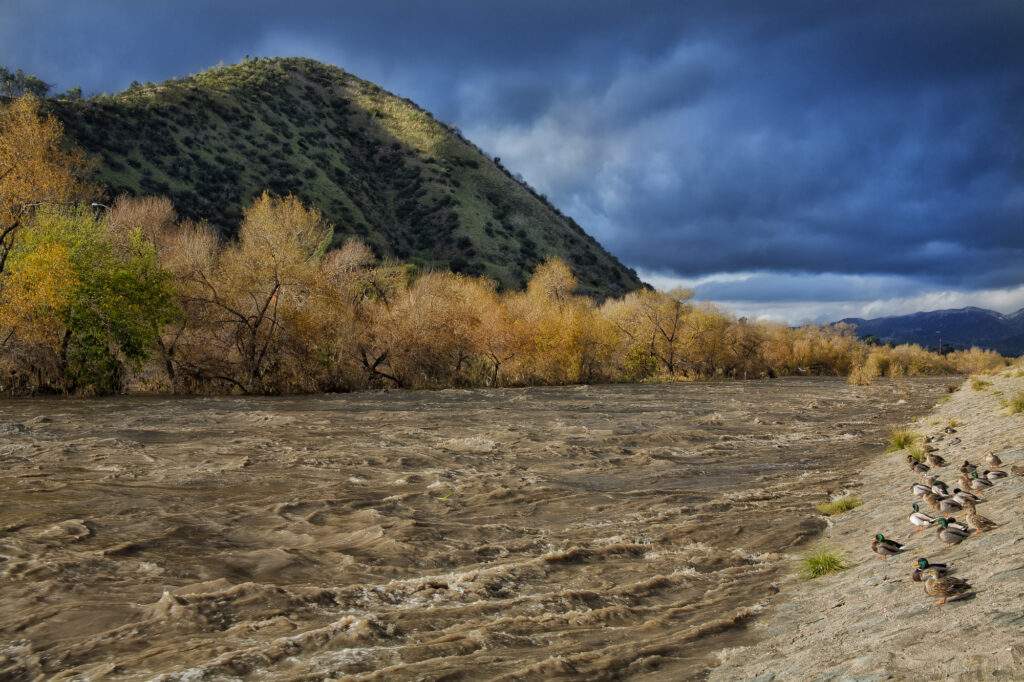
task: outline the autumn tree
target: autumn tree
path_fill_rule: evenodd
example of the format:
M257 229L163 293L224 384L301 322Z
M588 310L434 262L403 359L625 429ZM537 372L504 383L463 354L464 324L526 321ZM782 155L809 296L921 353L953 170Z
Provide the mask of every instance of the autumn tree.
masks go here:
M57 390L67 393L103 394L123 390L129 370L138 369L152 351L160 329L176 315L167 275L159 268L154 247L139 232L117 239L89 208L43 207L32 215L10 254L8 271L0 275L4 295L0 301L0 329L4 329L2 351L5 362L26 373L35 390Z
M87 166L82 152L66 147L63 138L63 126L51 115L41 116L39 99L31 95L24 95L0 108L0 274L4 271L9 256L15 244L19 231L34 208L47 205L66 205L91 198L95 190L81 179Z

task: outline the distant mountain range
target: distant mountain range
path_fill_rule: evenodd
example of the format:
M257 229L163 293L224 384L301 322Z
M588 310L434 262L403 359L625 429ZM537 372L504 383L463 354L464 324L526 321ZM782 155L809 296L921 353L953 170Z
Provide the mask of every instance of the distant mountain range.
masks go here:
M873 337L883 343L914 343L935 349L941 344L944 349L976 346L997 351L1005 355L1014 356L1024 354L1024 308L1011 314L1002 314L995 311L974 307L966 307L871 319L847 318L839 321L856 326L858 336L862 338Z

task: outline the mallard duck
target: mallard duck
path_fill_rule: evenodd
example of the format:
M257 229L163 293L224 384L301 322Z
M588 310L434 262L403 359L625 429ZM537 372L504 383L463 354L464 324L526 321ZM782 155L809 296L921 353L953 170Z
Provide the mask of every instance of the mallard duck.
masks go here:
M908 464L913 472L921 474L927 473L931 468L926 465L917 461L914 457L908 454L907 459Z
M915 531L919 532L925 528L930 527L935 522L935 518L920 511L919 504L915 502L912 505L913 512L909 517L911 523L917 527Z
M1010 465L1010 471L1018 476L1024 476L1024 465Z
M963 508L961 504L951 497L940 499L939 506L940 511L947 513L952 513L959 512Z
M933 572L936 576L941 577L948 574L951 570L947 564L941 563L930 563L927 558L919 558L917 561L917 568L916 570L924 572Z
M934 467L944 467L948 465L944 458L939 455L929 452L926 456L926 460L928 464Z
M943 497L948 495L948 486L943 481L939 480L935 480L931 485L931 491L938 496Z
M957 432L957 431L954 427L948 426L947 427L943 429L943 432L947 434L953 434Z
M952 526L948 520L940 517L935 520L939 527L937 534L941 541L948 545L958 544L970 535L968 531Z
M879 555L880 559L886 559L891 556L894 556L905 550L903 544L890 539L885 538L883 534L879 533L874 538L871 545L872 551Z
M968 475L976 471L977 471L977 465L973 464L968 460L965 460L963 464L960 468L961 472Z
M973 589L967 580L948 576L927 576L918 569L913 575L913 579L919 582L924 578L924 586L926 594L941 600L936 602L936 605L944 605L948 599L954 599L961 598Z
M942 498L930 491L922 496L931 508L937 511L941 511L940 505Z
M991 466L995 467L999 467L1003 464L1001 460L994 452L989 454L986 458L986 462Z
M977 530L974 532L982 533L998 528L998 524L986 517L979 515L976 511L976 507L974 501L966 500L964 506L966 513L967 520Z
M949 446L955 446L960 444L962 440L958 437L957 437L952 439L946 444Z
M964 491L959 488L954 488L952 498L962 506L964 506L966 501L970 501L975 503L985 501L980 497L970 492Z
M965 476L960 479L961 487L969 490L973 492L979 492L987 489L993 486L992 482L986 478L980 478L976 471L969 478Z
M912 484L912 492L915 497L922 497L926 494L930 493L931 491L930 487L920 483Z
M999 470L983 470L982 475L985 478L990 481L994 481L1008 476L1007 472Z
M954 517L948 517L946 520L948 524L949 528L959 531L971 532L971 528L967 524L960 522Z

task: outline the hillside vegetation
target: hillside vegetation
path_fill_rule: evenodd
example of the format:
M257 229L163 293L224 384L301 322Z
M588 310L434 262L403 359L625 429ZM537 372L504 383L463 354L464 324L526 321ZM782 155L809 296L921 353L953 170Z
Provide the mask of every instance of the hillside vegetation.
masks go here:
M232 234L241 222L243 211L264 189L278 196L293 195L317 210L334 226L333 245L355 236L381 256L428 268L493 278L501 288L523 289L532 270L546 258L559 257L571 266L583 293L601 297L621 295L642 286L635 273L607 252L574 222L458 133L414 104L340 69L308 59L252 59L160 84L136 84L120 94L83 99L74 95L48 100L49 108L64 125L68 137L98 159L97 176L111 199L121 194L169 196L182 217L206 220L223 234Z
M580 294L579 280L565 261L551 257L535 267L524 290L498 290L493 279L419 268L393 259L380 259L364 242L352 237L337 247L337 231L322 213L293 195L261 194L245 208L234 239L226 239L206 222L179 217L168 197L119 197L110 208L92 203L98 189L87 181L89 162L66 143L59 120L40 113L40 100L29 94L0 107L0 394L52 392L89 395L136 390L185 393L279 393L357 390L374 387L425 388L764 377L792 374L846 375L861 384L885 377L986 370L1007 364L998 354L974 350L940 357L917 346L872 349L845 326L792 328L737 319L710 304L693 304L690 291L657 292L644 287L604 301Z

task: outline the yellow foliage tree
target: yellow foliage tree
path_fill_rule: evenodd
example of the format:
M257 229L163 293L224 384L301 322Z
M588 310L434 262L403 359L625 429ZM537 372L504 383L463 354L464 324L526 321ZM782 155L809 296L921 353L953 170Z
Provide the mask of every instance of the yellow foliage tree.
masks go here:
M35 206L46 204L66 204L91 198L96 191L81 179L88 166L82 153L65 145L62 124L51 115L41 116L40 101L31 95L25 95L0 108L0 274L4 270L18 233L25 223L25 217Z

